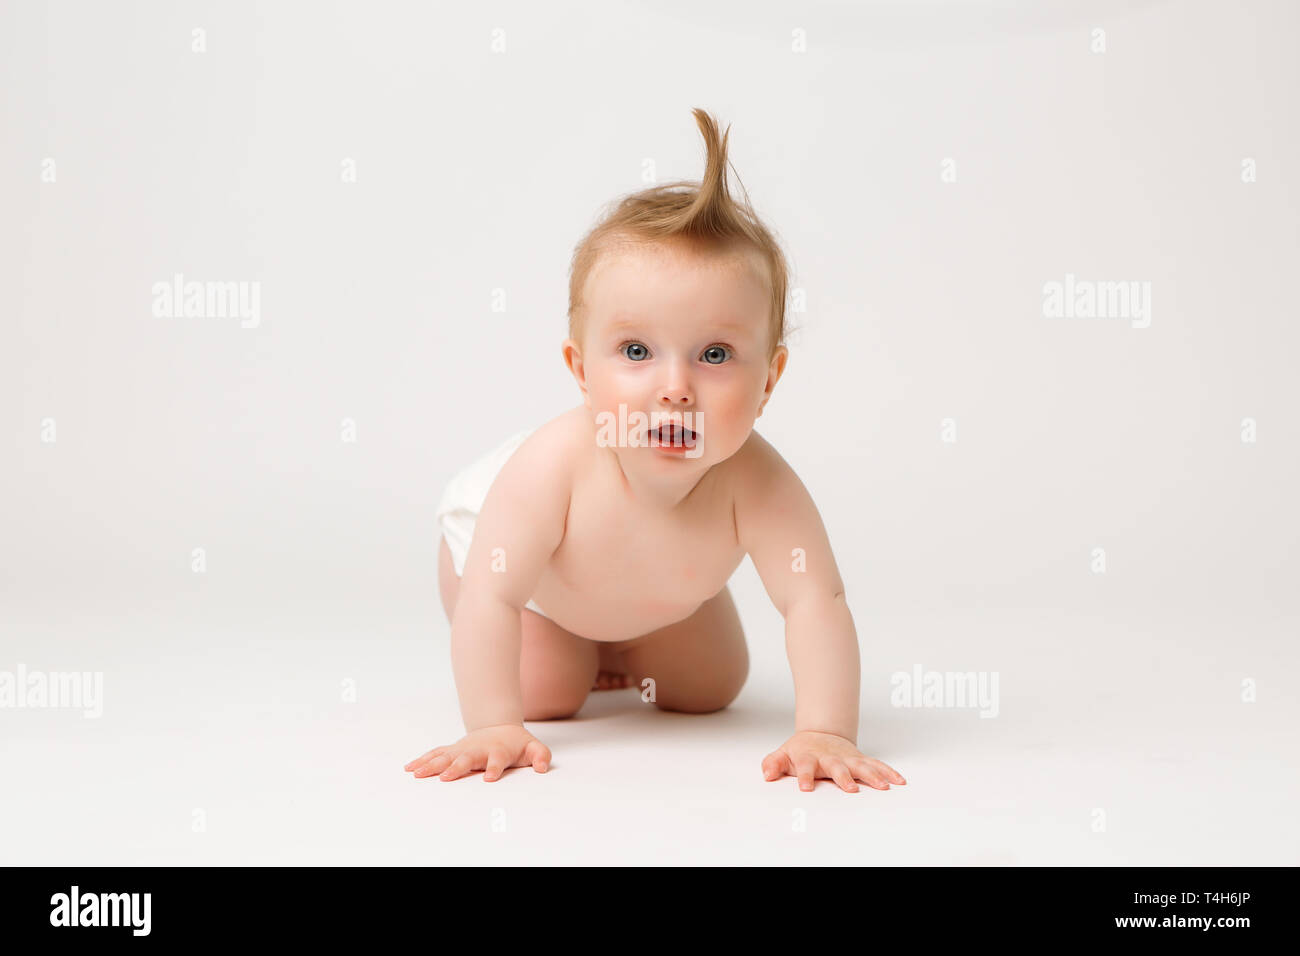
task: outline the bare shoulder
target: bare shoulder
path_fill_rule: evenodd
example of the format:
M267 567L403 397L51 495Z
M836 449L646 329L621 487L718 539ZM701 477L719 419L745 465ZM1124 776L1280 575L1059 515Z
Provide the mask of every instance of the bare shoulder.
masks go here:
M844 589L821 515L807 488L793 468L770 443L754 433L736 456L747 455L737 489L735 514L738 540L752 560L774 604L784 615L792 604L816 595L839 597ZM798 570L805 572L791 575L791 559L797 556L803 564Z
M557 542L562 535L582 454L585 447L584 430L587 421L581 414L585 409L580 407L561 414L538 427L522 442L499 472L484 504L484 511L500 512L513 520L528 521L545 529L547 539Z
M730 479L734 488L738 507L761 505L772 497L799 480L793 469L770 442L765 439L755 430L728 463L731 467Z
M804 524L810 520L809 511L816 511L807 490L793 468L771 443L754 430L745 443L729 462L733 467L735 476L730 479L733 490L733 513L737 538L749 553L759 537L774 527L790 524Z
M513 454L507 467L516 480L526 485L531 484L553 486L563 484L567 493L581 463L579 460L586 446L585 436L590 430L584 407L578 406L555 417L533 430Z
M571 462L584 446L584 440L591 430L590 421L586 408L580 405L563 412L536 428L519 447L530 447L549 450L545 456L554 458L557 467Z

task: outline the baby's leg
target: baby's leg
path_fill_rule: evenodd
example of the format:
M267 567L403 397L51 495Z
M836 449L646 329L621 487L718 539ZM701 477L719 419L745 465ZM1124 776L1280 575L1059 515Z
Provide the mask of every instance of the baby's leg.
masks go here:
M549 619L526 608L522 610L520 674L524 708L524 719L529 721L567 718L573 716L585 701L596 677L599 663L599 652L595 643L572 634ZM442 538L439 559L439 590L444 610L451 621L460 585L446 540Z
M742 627L728 587L702 604L690 617L628 642L620 642L623 661L633 679L633 686L645 694L645 678L654 679L655 704L661 709L697 713L716 711L730 704L740 692L748 675L748 654Z

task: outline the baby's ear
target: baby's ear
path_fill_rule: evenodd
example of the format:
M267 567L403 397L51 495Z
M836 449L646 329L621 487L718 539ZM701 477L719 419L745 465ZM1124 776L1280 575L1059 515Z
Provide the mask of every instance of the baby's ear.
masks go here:
M773 355L770 365L774 364L776 377L779 378L783 373L789 357L789 349L784 345L779 345Z
M577 382L584 396L584 402L590 408L590 401L585 380L585 369L579 345L574 339L568 338L562 344L562 357L567 367Z
M765 389L764 405L770 396L777 382L783 374L789 356L788 349L782 344L776 350L769 365L769 373ZM762 407L760 404L760 414Z

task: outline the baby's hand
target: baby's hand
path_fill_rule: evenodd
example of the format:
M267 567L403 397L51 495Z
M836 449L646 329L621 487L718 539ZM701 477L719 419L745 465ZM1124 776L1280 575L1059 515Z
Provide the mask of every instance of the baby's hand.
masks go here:
M435 748L405 765L405 771L414 770L414 777L420 778L440 774L440 779L448 782L478 770L485 770L484 781L499 780L506 768L532 765L537 773L545 773L551 759L551 752L543 743L518 724L501 724L477 729L469 733L456 743L449 746Z
M805 731L796 733L779 748L763 759L762 768L765 780L776 780L787 774L797 776L800 790L812 791L815 778L831 778L846 792L858 792L855 777L877 789L888 790L890 782L905 786L906 780L892 768L878 760L866 757L848 739L829 733Z

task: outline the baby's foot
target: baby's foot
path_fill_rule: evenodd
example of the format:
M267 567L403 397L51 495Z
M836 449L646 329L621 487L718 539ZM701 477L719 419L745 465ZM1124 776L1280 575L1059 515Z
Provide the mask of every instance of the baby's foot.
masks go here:
M599 651L599 669L592 690L605 690L624 689L630 686L630 676L627 672L620 652L607 646L600 646Z
M600 670L597 675L596 681L591 690L603 690L624 689L629 686L629 675L624 672L615 672Z

